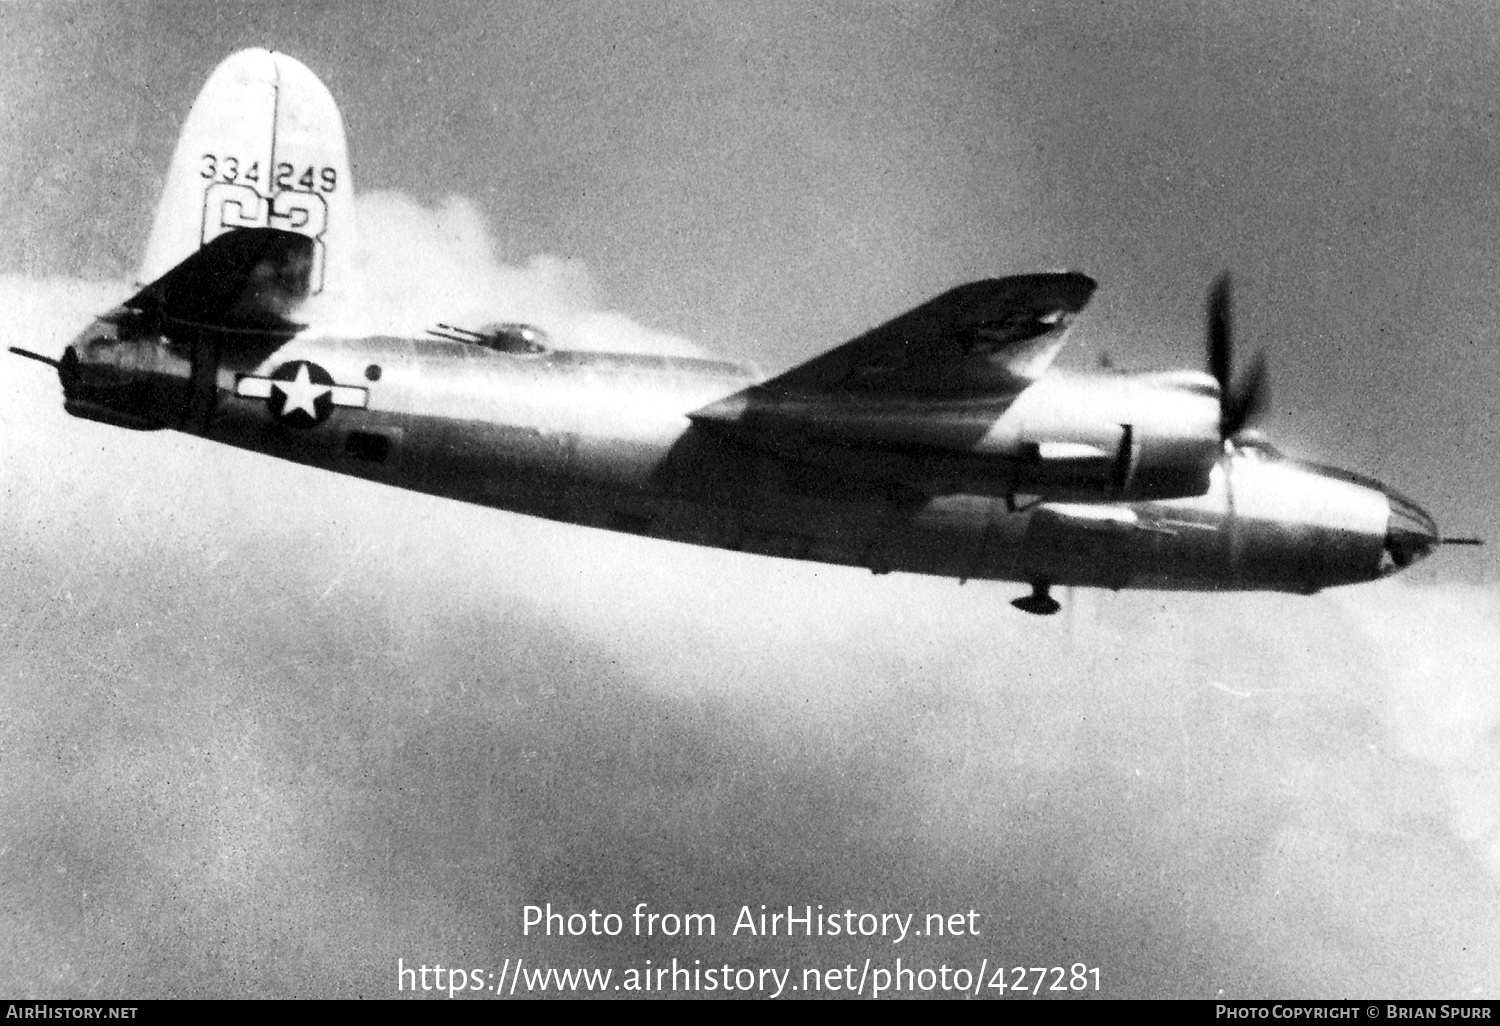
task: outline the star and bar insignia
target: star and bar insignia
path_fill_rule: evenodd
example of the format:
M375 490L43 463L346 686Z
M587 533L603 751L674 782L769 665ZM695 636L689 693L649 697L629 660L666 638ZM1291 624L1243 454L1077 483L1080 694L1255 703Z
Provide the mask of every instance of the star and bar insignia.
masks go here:
M338 385L326 370L311 361L296 360L281 364L267 377L248 375L239 377L234 391L241 397L266 399L271 413L277 421L288 427L310 428L325 421L334 407L366 408L368 400L368 390L362 387Z

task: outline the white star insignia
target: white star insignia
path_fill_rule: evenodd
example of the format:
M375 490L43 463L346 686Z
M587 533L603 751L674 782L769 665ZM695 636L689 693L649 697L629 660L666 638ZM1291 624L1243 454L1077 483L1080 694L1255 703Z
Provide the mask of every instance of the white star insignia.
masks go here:
M329 381L329 374L316 364L303 361L292 361L279 366L274 373L282 376L288 367L296 366L292 380L248 375L237 377L234 394L243 398L269 400L270 410L280 423L291 427L310 427L320 423L319 404L358 409L368 409L369 391L362 387L336 384ZM289 416L300 412L306 416L305 422ZM279 409L275 400L278 393L283 397ZM323 381L314 381L313 372Z
M285 398L281 412L281 416L285 417L297 410L305 412L310 419L317 420L316 400L332 391L332 386L315 384L311 380L306 362L298 365L296 377L291 381L273 380L273 387L282 392Z

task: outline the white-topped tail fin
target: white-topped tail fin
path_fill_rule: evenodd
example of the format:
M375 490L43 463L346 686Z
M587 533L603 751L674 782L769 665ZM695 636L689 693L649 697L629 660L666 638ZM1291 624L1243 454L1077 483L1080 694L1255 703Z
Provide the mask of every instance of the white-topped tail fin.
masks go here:
M177 144L139 274L141 284L159 281L211 241L239 228L271 228L310 238L309 254L295 276L299 322L335 315L355 292L355 245L354 195L343 122L335 102L323 83L303 64L284 54L257 49L238 52L219 64L195 100Z

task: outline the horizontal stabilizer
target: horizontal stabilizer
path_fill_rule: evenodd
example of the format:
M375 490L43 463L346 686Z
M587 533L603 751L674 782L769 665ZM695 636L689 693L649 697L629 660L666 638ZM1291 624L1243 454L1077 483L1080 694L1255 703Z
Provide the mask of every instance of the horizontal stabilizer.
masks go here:
M290 319L290 313L307 296L314 241L303 234L270 228L243 228L220 235L121 305L165 321L168 334L172 323L232 331L291 333L302 327Z

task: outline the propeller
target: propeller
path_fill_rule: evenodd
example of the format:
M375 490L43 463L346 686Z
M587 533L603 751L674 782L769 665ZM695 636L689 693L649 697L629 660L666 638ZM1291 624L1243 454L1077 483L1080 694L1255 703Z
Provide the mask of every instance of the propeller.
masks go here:
M1222 439L1229 440L1264 413L1270 401L1267 366L1263 351L1254 355L1246 371L1233 380L1232 306L1230 278L1227 272L1218 277L1211 288L1208 305L1208 357L1209 371L1219 384L1221 397L1220 432Z

